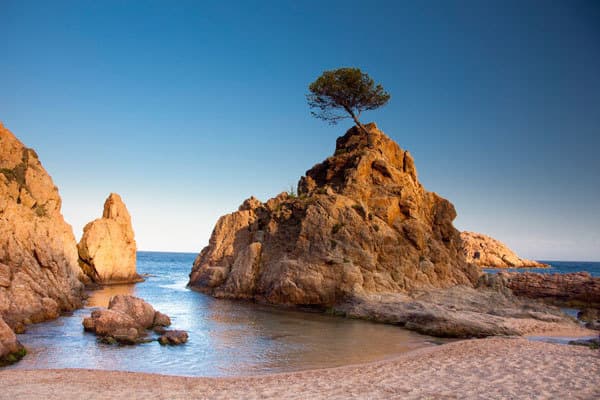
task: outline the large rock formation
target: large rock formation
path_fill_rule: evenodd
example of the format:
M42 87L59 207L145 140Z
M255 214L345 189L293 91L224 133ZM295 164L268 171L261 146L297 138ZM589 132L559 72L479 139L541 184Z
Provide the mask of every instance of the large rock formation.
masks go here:
M58 191L51 178L42 166L35 151L24 146L10 131L0 124L0 315L12 329L21 329L24 324L38 322L57 317L61 311L71 310L80 306L83 293L83 286L77 278L82 274L77 262L77 252L76 243L71 226L66 223L61 213L61 200Z
M136 271L136 244L131 223L131 217L119 194L111 193L104 203L104 208L102 217L87 224L84 228L83 235L78 245L79 257L79 262L82 268L92 281L101 284L107 284L137 282L142 280Z
M545 268L550 266L536 261L519 258L514 252L501 242L491 237L479 233L469 232L461 232L462 245L462 249L467 261L478 265L482 267L493 268Z
M406 292L420 288L448 287L459 284L472 286L479 274L476 267L467 263L461 251L460 233L451 225L456 213L452 204L434 193L426 191L419 182L412 157L372 124L368 124L368 135L355 127L337 140L335 154L311 169L299 180L297 197L284 193L263 203L254 198L247 199L236 212L220 217L208 244L194 262L189 283L192 287L218 297L253 299L272 303L302 305L332 305L350 298L381 292Z

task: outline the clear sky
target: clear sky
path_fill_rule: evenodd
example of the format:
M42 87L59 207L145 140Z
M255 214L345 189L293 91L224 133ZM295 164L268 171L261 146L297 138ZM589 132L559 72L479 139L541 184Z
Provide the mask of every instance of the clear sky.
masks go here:
M600 260L600 2L596 1L329 1L215 2L183 1L50 1L0 0L0 118L26 145L35 148L62 193L64 214L79 238L84 224L100 215L103 202L110 191L121 194L132 214L139 250L199 251L207 242L218 216L232 211L251 194L264 200L291 187L306 170L333 152L336 138L352 125L349 121L333 128L311 117L305 99L307 87L323 70L356 65L371 75L393 95L387 107L363 115L364 122L373 121L413 155L424 187L451 200L458 211L457 228L487 233L505 242L523 256L539 259Z

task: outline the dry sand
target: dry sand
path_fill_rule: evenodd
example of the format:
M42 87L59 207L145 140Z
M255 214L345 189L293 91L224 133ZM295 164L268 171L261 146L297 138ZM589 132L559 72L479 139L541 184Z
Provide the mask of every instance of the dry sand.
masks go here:
M490 338L457 342L433 348L420 349L391 360L345 367L243 378L194 378L110 371L86 370L11 370L0 372L0 399L84 399L88 400L105 399L291 399L515 399L600 399L600 351L583 347L534 342L521 338Z

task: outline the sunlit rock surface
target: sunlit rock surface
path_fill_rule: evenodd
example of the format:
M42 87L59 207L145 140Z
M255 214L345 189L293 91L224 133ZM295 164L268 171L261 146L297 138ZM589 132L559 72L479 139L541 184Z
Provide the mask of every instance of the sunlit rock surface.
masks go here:
M468 262L476 264L482 267L493 268L542 268L549 267L548 265L535 261L521 258L503 243L489 236L473 232L461 232L462 246L463 252Z
M102 217L87 224L84 228L83 235L78 245L79 261L82 268L92 281L101 284L107 284L133 282L138 282L142 280L136 271L136 244L130 215L120 196L112 192L105 202Z
M337 140L335 154L312 168L300 179L297 196L284 193L263 203L254 198L247 199L236 212L221 217L217 223L209 242L196 259L190 277L190 286L218 297L253 299L281 304L308 305L331 305L350 297L381 292L407 292L414 289L448 287L459 284L472 286L478 275L477 267L467 264L461 250L460 234L451 223L457 215L452 204L434 193L426 191L418 180L412 156L372 124L368 124L368 135L355 127Z
M83 286L80 282L81 270L77 261L77 247L71 226L66 223L61 213L61 200L58 191L51 178L41 164L35 151L24 146L10 131L0 124L0 315L8 325L17 330L22 330L24 325L58 317L60 312L74 309L80 306L83 293Z

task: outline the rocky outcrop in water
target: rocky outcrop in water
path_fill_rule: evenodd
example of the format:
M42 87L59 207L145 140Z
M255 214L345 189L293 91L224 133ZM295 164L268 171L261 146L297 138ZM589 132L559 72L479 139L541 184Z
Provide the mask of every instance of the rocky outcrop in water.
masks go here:
M12 329L22 330L24 325L58 317L61 312L80 307L83 294L83 286L79 280L81 273L77 260L77 247L71 226L66 223L61 213L61 200L58 191L51 178L41 164L35 151L24 146L10 131L0 124L0 316Z
M161 335L158 340L161 345L178 345L186 343L188 339L188 336L187 332L180 330L168 330Z
M491 237L479 233L469 232L461 232L462 248L464 254L468 262L473 263L482 267L493 268L545 268L550 266L536 261L519 258L514 252L501 242Z
M284 193L263 203L254 198L247 199L236 212L220 217L208 244L194 262L189 283L192 287L217 297L252 299L280 304L305 305L332 305L354 297L383 292L406 292L421 288L447 287L459 284L473 285L479 274L475 266L469 265L462 254L460 235L451 223L457 215L452 204L434 193L426 191L418 180L412 156L370 123L367 134L355 127L338 139L334 155L311 169L300 179L297 196Z
M104 203L104 208L102 217L87 224L84 228L83 235L78 245L80 266L94 283L105 284L138 282L143 279L136 273L136 244L129 213L119 194L111 193Z
M111 298L107 309L94 310L89 317L83 320L84 330L92 332L101 337L107 343L116 342L127 344L134 344L146 341L148 330L157 327L162 327L169 326L171 322L169 317L155 310L150 304L139 298L128 295L118 295Z
M504 285L511 289L514 294L525 297L545 300L573 306L596 307L600 307L600 277L593 277L587 272L582 272L562 274L546 274L526 272L527 273L506 272L502 271L497 276L504 281Z

